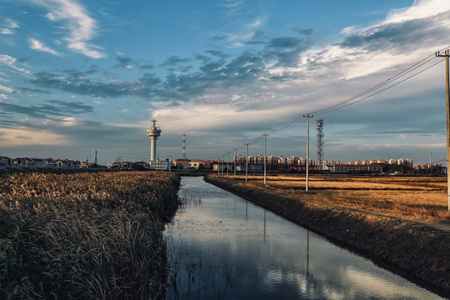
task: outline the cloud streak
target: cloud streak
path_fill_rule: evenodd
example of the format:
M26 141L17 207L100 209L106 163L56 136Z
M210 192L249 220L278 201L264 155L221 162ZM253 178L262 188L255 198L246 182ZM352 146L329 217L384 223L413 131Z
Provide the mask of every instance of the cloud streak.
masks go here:
M31 49L48 53L58 56L62 56L60 55L62 54L52 49L45 45L41 42L35 39L30 38L28 41L29 41L29 45Z
M97 59L106 57L106 54L103 53L101 47L96 46L89 43L97 34L97 22L92 18L89 15L85 8L75 0L32 0L32 2L50 11L45 15L51 22L62 22L69 32L65 39L68 49L82 54L89 57Z

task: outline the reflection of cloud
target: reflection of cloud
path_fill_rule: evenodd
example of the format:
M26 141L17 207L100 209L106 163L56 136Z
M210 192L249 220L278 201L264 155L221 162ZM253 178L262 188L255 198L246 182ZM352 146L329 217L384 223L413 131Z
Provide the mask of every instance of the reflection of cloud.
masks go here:
M409 298L420 299L424 299L431 296L427 291L421 298L420 293L420 289L412 289L411 286L403 287L402 285L396 284L379 276L375 276L375 275L364 271L349 267L344 271L346 272L342 275L347 277L347 284L354 289L357 294L357 298L361 299L373 297L373 295L377 295L377 298L388 299ZM436 299L440 299L438 296Z

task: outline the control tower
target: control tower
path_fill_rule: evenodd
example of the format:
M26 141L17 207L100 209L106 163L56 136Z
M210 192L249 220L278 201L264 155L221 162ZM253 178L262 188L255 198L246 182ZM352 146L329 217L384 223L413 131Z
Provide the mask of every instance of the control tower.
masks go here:
M147 130L147 133L150 138L151 142L151 156L150 161L152 162L156 162L156 141L161 134L161 132L160 128L156 126L156 120L154 119L152 120L153 124L153 125L151 129Z

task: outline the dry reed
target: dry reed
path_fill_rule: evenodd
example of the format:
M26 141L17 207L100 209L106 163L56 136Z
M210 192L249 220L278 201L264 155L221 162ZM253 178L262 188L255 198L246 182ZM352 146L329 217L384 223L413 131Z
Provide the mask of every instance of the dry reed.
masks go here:
M161 219L166 209L176 207L179 178L166 173L148 172L116 172L111 173L47 174L14 174L2 177L0 184L0 297L4 299L8 298L29 299L41 298L84 299L115 299L156 298L163 297L165 289L164 285L168 273Z

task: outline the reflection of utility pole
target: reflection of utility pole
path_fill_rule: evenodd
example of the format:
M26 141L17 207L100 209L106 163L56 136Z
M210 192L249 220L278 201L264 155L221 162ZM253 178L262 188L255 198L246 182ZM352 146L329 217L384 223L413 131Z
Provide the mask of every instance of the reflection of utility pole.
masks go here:
M309 118L312 117L313 117L313 115L307 114L305 116L305 114L302 116L307 118L307 142L306 161L306 187L305 191L308 192L309 190Z
M261 135L265 136L264 137L264 185L266 185L266 166L267 162L265 161L267 161L266 152L266 144L267 136L269 136L269 134L267 133L265 133Z
M266 238L266 210L264 207L264 242Z
M446 76L446 102L447 130L447 180L448 186L447 184L448 204L448 213L450 213L450 176L449 172L450 168L450 108L449 79L449 62L450 50L445 50L444 54L442 55L439 51L435 53L437 57L445 57L446 63L446 72L445 70Z
M246 220L248 220L248 200L246 200Z
M306 230L306 277L308 277L309 273L309 230Z

